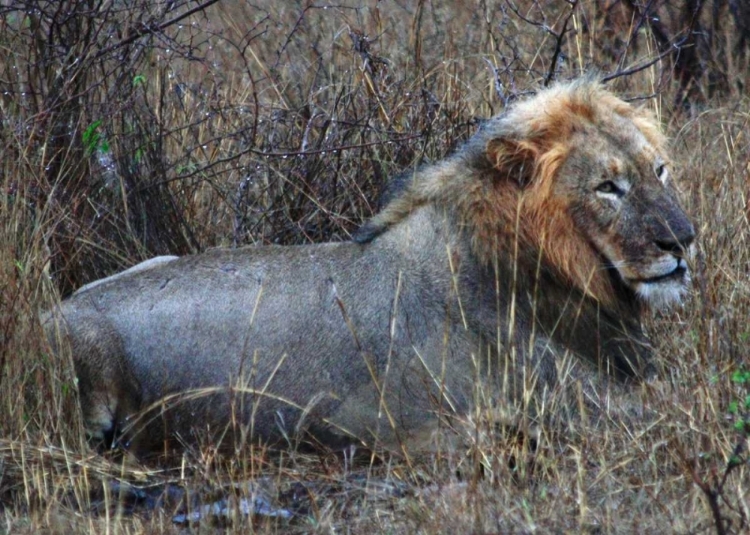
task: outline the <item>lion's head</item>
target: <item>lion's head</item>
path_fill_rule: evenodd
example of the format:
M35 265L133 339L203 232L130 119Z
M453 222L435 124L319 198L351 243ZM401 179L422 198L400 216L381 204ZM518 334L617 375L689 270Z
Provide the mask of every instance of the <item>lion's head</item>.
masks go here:
M513 249L518 243L523 254L541 259L545 268L604 304L614 305L626 289L649 305L660 307L680 300L690 279L685 257L695 236L694 228L679 204L669 180L670 166L665 140L652 113L622 101L590 78L570 83L557 85L513 106L487 122L461 152L443 162L408 175L377 216L362 229L355 239L365 242L402 219L415 208L426 203L439 203L456 212L463 227L468 229L476 255L490 264L498 258L497 248Z

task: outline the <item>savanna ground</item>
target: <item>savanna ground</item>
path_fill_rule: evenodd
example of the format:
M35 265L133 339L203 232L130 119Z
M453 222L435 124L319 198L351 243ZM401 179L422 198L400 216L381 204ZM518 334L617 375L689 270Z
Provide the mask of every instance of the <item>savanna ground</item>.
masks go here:
M344 0L340 2L84 1L5 0L0 7L0 533L171 533L195 531L454 533L539 532L737 533L750 531L750 469L747 446L750 393L750 100L745 95L750 77L750 8L741 0L482 1L459 3ZM659 379L630 391L645 415L620 414L614 397L597 424L582 419L528 441L477 419L476 432L458 445L407 458L364 457L321 451L314 455L252 447L232 457L217 457L210 447L191 447L171 464L142 464L117 452L94 452L84 439L70 354L52 356L36 315L79 286L160 253L189 254L214 246L342 240L375 210L378 192L390 177L421 162L441 159L506 103L549 82L594 70L612 77L608 84L627 98L655 109L672 141L676 184L699 232L691 294L682 307L646 319L659 359ZM182 515L210 504L224 505L226 514L191 523Z

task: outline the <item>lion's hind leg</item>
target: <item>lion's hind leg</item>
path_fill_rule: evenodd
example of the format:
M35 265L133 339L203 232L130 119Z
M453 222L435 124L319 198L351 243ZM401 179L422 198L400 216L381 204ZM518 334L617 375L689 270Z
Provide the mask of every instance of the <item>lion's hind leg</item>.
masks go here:
M109 447L116 445L120 440L120 432L128 416L138 409L138 389L127 366L120 338L103 318L71 311L58 310L42 319L49 342L59 356L65 346L69 347L72 354L81 409L86 433L91 441Z

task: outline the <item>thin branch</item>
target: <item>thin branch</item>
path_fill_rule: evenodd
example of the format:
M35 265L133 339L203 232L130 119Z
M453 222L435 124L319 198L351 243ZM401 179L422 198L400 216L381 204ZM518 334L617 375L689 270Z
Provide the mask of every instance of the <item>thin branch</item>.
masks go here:
M499 77L500 73L498 71L490 61L489 59L485 57L484 60L490 69L493 76L494 86L497 95L503 103L503 107L507 107L511 100L511 95L507 93ZM508 67L504 68L504 72L508 72Z
M567 26L574 13L577 6L578 0L569 2L571 6L570 12L564 21L563 26L559 34L556 38L556 43L555 48L549 70L543 86L547 87L554 78L557 63L562 51L562 41L567 31Z
M514 14L523 21L531 25L542 29L555 38L555 50L554 50L551 63L544 81L544 86L547 87L554 78L556 67L559 59L562 54L562 42L567 32L567 26L575 11L579 0L565 0L570 6L570 11L564 21L560 33L556 32L544 22L540 22L532 20L521 14L518 8L510 0L506 0L506 3Z
M510 0L506 0L506 4L508 5L515 15L523 21L533 26L541 28L555 37L558 35L544 22L540 22L532 20L521 14L517 6L514 5Z
M206 0L206 1L187 11L153 28L143 24L138 30L132 32L129 36L115 44L100 51L94 55L92 59L97 59L110 53L120 48L131 44L142 37L162 31L167 28L196 13L201 11L218 2L220 0Z
M724 522L718 500L720 496L720 490L714 489L704 480L699 476L692 462L689 461L684 451L678 447L677 452L686 470L695 484L703 493L708 503L713 519L717 535L727 535L727 531Z
M684 38L678 42L673 44L669 49L664 51L652 59L629 69L623 70L619 70L602 78L600 82L605 83L617 78L631 75L646 69L650 67L661 60L665 57L681 50L683 44L687 40Z
M273 152L266 152L253 148L249 148L224 158L220 158L213 161L201 168L184 175L179 175L162 181L150 183L141 188L137 191L142 191L178 180L184 180L192 177L204 173L209 169L217 165L230 162L242 156L249 154L254 154L262 157L285 158L293 156L304 156L350 150L363 148L390 143L397 143L421 137L423 134L414 134L393 139L355 144L303 151Z

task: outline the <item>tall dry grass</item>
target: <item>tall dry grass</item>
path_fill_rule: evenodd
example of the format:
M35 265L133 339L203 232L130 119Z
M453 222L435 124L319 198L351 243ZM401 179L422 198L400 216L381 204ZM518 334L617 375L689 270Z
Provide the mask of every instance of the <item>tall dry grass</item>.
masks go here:
M750 529L747 436L736 429L750 384L737 381L749 368L750 306L750 100L745 96L750 52L743 2L655 2L653 14L634 2L482 1L460 7L445 3L218 3L204 8L189 2L78 2L6 1L0 9L0 370L0 530L10 533L179 532L172 513L226 500L229 519L201 522L228 531L473 532L738 532ZM272 453L256 446L232 459L218 458L211 449L188 449L179 468L144 467L128 457L90 451L83 436L70 355L52 354L36 315L76 287L158 253L187 254L214 246L342 240L374 211L379 189L400 170L443 157L472 133L482 119L501 111L506 101L536 88L548 78L568 78L595 68L605 73L638 70L610 82L626 96L655 107L673 141L676 182L700 232L692 295L682 308L648 319L661 364L659 379L630 393L647 411L642 418L621 411L615 398L597 425L573 421L563 432L542 433L534 444L480 422L471 441L406 461L378 458L353 461L347 454ZM256 499L296 516L242 515L242 498ZM674 42L689 45L654 62ZM172 493L155 505L158 488Z

